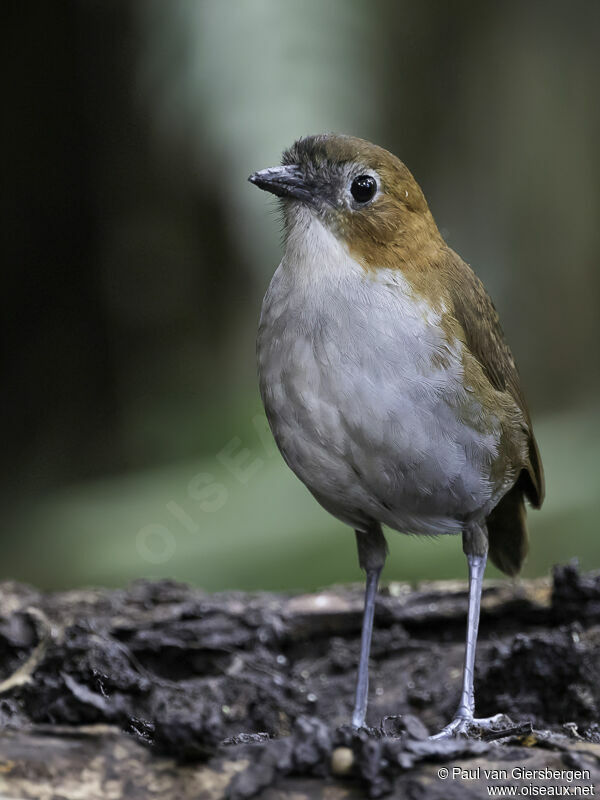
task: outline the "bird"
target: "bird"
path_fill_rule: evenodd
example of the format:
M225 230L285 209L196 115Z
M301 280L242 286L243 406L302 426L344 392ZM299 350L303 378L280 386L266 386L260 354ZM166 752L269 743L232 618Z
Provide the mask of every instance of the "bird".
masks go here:
M328 133L302 137L283 153L280 165L255 172L247 180L280 199L283 222L283 256L263 299L257 337L258 384L269 425L285 462L329 513L355 530L359 564L367 576L352 727L366 727L369 658L378 585L388 546L382 526L401 533L431 536L460 533L468 567L467 631L461 695L454 718L435 736L442 738L469 734L473 727L491 727L501 716L476 719L473 681L483 577L488 558L509 577L518 574L529 549L525 501L539 509L545 493L542 463L516 365L493 304L480 279L442 237L420 187L404 163L384 148L350 135Z

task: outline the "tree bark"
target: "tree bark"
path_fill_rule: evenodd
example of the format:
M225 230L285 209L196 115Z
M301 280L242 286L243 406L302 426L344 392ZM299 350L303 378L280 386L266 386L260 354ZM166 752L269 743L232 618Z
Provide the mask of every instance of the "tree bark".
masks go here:
M16 583L0 585L0 720L0 799L163 798L342 798L392 796L433 799L489 797L488 786L513 786L521 796L558 795L562 786L581 796L592 796L600 786L600 575L580 575L572 565L555 570L554 580L485 583L477 664L477 716L503 712L509 716L492 733L473 730L470 737L440 742L426 738L450 719L458 699L467 603L466 585L456 582L386 586L378 599L373 643L368 731L355 732L348 728L359 642L362 587L339 587L303 595L225 593L213 595L174 582L139 582L125 590L81 590L46 595Z

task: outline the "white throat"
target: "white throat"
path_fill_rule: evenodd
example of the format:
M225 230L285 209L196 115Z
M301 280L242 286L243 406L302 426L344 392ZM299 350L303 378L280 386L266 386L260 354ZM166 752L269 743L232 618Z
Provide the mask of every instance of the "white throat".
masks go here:
M346 244L339 239L308 209L300 208L295 213L287 235L285 252L281 266L286 272L293 271L294 281L301 283L340 282L352 276L364 277L364 269L350 254Z

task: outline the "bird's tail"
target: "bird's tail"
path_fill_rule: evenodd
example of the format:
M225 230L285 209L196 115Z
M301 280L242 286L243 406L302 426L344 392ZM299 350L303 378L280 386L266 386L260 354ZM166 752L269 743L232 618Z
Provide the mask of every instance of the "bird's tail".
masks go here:
M505 573L511 576L517 575L521 568L528 551L528 537L525 506L522 488L518 480L511 490L505 495L487 518L487 525L489 541L489 557L496 566Z

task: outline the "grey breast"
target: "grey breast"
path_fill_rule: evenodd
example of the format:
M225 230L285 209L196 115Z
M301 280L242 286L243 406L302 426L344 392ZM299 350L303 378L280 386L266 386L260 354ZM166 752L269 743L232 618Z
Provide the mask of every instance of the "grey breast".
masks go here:
M447 344L439 324L439 315L405 291L396 275L389 282L337 281L327 293L322 282L317 291L307 282L296 283L281 266L273 279L263 305L257 345L261 394L273 433L286 462L324 506L343 521L360 529L373 518L401 531L419 533L459 532L467 518L476 517L489 503L494 490L489 469L497 450L499 431L492 426L485 433L465 421L464 408L471 403L474 419L483 412L463 387L460 343Z

